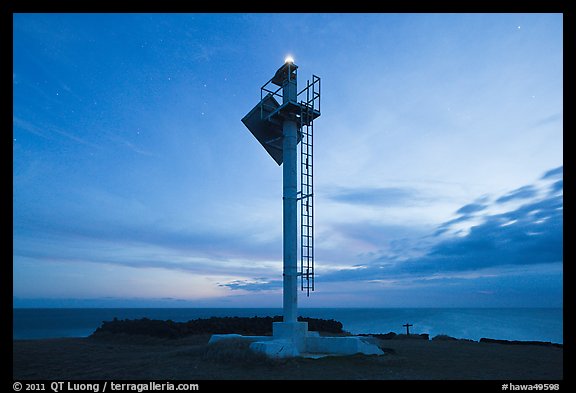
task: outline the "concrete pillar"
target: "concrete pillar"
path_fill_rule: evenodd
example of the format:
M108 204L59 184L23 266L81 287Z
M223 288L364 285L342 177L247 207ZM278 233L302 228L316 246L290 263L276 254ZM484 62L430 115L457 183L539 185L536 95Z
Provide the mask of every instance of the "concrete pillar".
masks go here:
M297 264L297 123L293 120L286 119L283 124L283 240L283 300L284 322L297 322L297 291L298 287Z

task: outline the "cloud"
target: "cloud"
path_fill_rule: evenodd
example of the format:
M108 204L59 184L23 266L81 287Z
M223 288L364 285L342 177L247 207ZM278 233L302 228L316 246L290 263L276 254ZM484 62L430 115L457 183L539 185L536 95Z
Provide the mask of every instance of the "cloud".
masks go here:
M562 120L563 118L563 114L561 113L557 113L540 119L533 124L533 127L537 127L541 126L555 123Z
M542 179L548 179L559 178L563 176L563 166L561 166L556 168L555 168L548 171L540 178Z
M453 226L456 224L458 224L471 220L473 217L469 215L463 215L456 218L443 223L439 225L434 233L434 237L442 234L446 232Z
M457 210L457 214L469 215L469 214L478 212L486 209L487 206L483 204L476 203L472 203L464 206Z
M28 132L36 136L38 136L46 139L50 139L49 135L41 128L25 120L19 118L15 116L13 116L13 126Z
M252 280L235 280L227 283L219 284L219 286L223 287L227 287L233 290L259 291L282 289L283 284L282 280L268 280L264 278Z
M55 134L59 135L79 144L99 149L100 147L70 132L50 124L46 124L42 126L36 125L30 122L15 116L13 116L13 122L14 126L20 129L28 132L34 135L47 139L51 139L51 136Z
M126 139L119 136L119 135L109 133L108 137L111 141L129 149L134 152L146 156L151 157L158 158L159 156L147 150L143 149L139 147L135 144Z
M524 265L561 262L563 258L562 251L562 226L563 220L562 213L558 208L562 206L562 197L553 197L545 200L525 205L513 211L504 214L486 217L486 221L482 224L471 228L469 234L465 237L446 240L434 246L425 258L404 267L413 271L424 270L470 270L494 266L513 265Z
M552 185L550 188L550 192L554 194L559 192L559 191L563 190L563 180L559 180L552 184Z
M455 285L464 281L483 279L493 282L500 278L530 274L536 279L549 273L557 277L559 267L563 265L563 197L556 192L562 189L562 180L551 183L539 183L524 186L509 192L490 203L486 195L456 210L461 215L439 225L431 236L410 228L373 224L362 224L335 226L331 229L347 240L347 244L367 244L379 250L366 259L359 256L362 261L352 259L347 266L329 270L316 269L318 282L328 283L347 282L368 283L393 288L421 286ZM280 280L255 279L251 280L237 280L222 285L234 289L258 291L279 287ZM348 192L344 199L363 203L366 190L356 193ZM469 226L468 231L448 232L456 226ZM547 172L546 178L556 178L559 168ZM502 203L511 200L523 202L512 206ZM376 200L368 198L371 204Z
M477 272L492 268L492 274L500 269L519 268L563 264L563 197L549 192L539 193L535 185L529 185L510 192L495 201L494 206L500 205L503 200L522 200L523 204L511 210L497 213L490 213L492 205L475 202L464 206L457 211L462 215L438 226L434 235L444 234L455 224L468 223L474 217L473 225L465 236L447 236L432 245L422 255L404 259L398 257L398 253L387 253L355 269L337 271L323 275L322 280L334 281L377 280L401 280L443 276L465 273L472 276ZM563 187L560 180L548 186L550 190L559 191ZM547 173L547 178L556 177L559 172L558 168ZM467 214L481 212L481 216L473 217Z
M17 247L21 239L26 248L37 247L32 242L41 243L43 239L50 239L53 245L59 244L63 251L73 249L70 245L79 244L93 244L95 249L119 245L133 249L152 247L183 255L210 258L216 260L241 259L251 259L255 261L268 261L277 259L281 254L281 231L276 235L256 220L250 221L243 225L244 230L239 230L234 217L229 217L226 226L208 225L198 217L178 219L159 211L152 211L147 203L135 198L126 198L110 192L100 192L96 189L86 189L66 199L60 197L55 201L44 201L44 206L41 210L30 204L25 204L20 200L20 208L14 210L13 228L15 243L15 254L21 249ZM84 206L77 203L78 199L85 201ZM86 202L85 194L92 199Z
M534 197L536 194L536 190L533 186L529 185L528 186L524 186L512 191L496 200L496 203L504 203L512 200L519 199L528 199Z
M337 223L330 226L330 231L346 239L348 244L355 242L382 248L393 244L393 242L409 238L414 238L424 234L422 229L406 225L381 224L365 222L359 223Z
M425 258L413 264L421 268L425 266L434 266L444 270L448 269L467 270L492 266L509 265L526 265L544 263L555 263L563 261L563 215L562 211L563 203L563 196L548 196L543 199L530 201L513 210L498 214L483 216L484 222L471 228L469 234L463 237L457 237L442 241L433 247ZM537 194L531 185L512 192L506 195L514 195L523 194L523 198L533 197ZM495 203L502 203L499 199Z
M563 260L563 213L562 180L521 187L508 193L489 204L488 197L479 198L457 210L459 216L438 225L431 236L422 228L374 223L334 225L329 229L346 241L347 246L362 243L371 247L371 252L355 260L352 252L347 268L317 269L317 279L325 283L347 281L354 281L399 287L403 285L429 285L498 275L503 271L517 271L535 266L559 265ZM77 264L86 263L109 264L141 269L158 268L195 274L230 276L232 271L237 279L219 283L220 287L251 292L274 290L281 287L280 272L280 239L263 240L240 233L227 233L165 227L146 222L134 223L113 222L109 220L76 220L73 216L41 217L21 213L14 222L14 257L43 261L58 261ZM458 225L469 225L469 230L463 237L450 234L449 230ZM502 202L502 198L524 202L512 208ZM557 168L545 174L545 179L557 179ZM363 202L364 189L353 200ZM548 187L548 192L537 187ZM244 277L260 277L251 280Z
M196 274L241 275L259 275L263 270L278 273L281 265L281 239L259 237L255 234L211 231L201 228L181 229L145 222L124 223L106 219L94 219L75 220L67 215L49 216L29 216L17 214L14 223L13 255L15 259L35 261L41 264L59 262L81 266L85 264L106 264L141 269L155 268Z
M332 192L330 198L335 201L351 204L368 205L373 206L406 204L408 202L414 199L417 194L416 190L408 188L401 188L392 187L388 188L376 188L342 189Z
M127 256L122 253L118 252L114 255L98 252L101 250L93 249L91 256L86 254L67 255L61 252L55 252L48 250L34 251L22 250L14 254L19 257L50 262L60 262L76 264L84 264L88 263L113 265L132 268L145 269L155 268L178 271L180 272L202 274L226 273L229 269L218 266L212 261L191 257L184 261L177 261L175 257L167 255L163 258L150 259L145 256L146 252L136 255Z

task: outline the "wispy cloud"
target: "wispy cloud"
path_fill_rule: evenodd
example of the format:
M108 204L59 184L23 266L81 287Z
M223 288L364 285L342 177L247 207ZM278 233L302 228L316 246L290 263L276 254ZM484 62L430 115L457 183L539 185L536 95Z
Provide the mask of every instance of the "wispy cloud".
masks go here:
M534 186L528 185L529 186L524 186L512 191L501 197L496 200L496 203L502 203L517 199L529 199L535 196L537 192Z
M361 225L349 235L355 237L366 237L376 244L380 242L381 256L356 266L352 269L337 269L323 274L319 272L319 279L323 282L354 281L378 282L385 281L390 285L400 285L400 283L468 279L476 277L495 277L501 274L518 274L524 269L531 269L532 265L542 269L547 265L553 267L563 263L563 195L552 194L545 189L538 192L536 185L528 185L510 192L493 202L494 206L502 206L504 201L515 200L524 201L521 205L499 213L491 213L491 205L487 202L488 198L484 197L457 210L460 216L439 225L434 236L421 236L412 240L426 244L427 249L413 252L406 248L409 243L402 243L394 249L385 246L387 236L370 235L370 227L360 229ZM454 226L471 221L475 223L464 236L446 235L436 242L428 242L436 235L447 232ZM259 290L260 286L242 282L232 285L248 290ZM544 186L556 190L561 187L561 183L557 182ZM547 178L555 176L561 171L557 169L547 172ZM402 247L411 256L402 258ZM472 213L481 215L471 216Z
M538 120L533 124L533 127L537 127L541 126L555 123L560 121L564 118L562 113L557 113L552 115L551 115Z
M563 175L563 166L561 166L556 168L555 168L548 171L542 176L542 179L548 179L561 178Z
M457 210L456 214L470 215L468 214L479 212L486 209L488 205L477 203L472 203L464 206Z
M263 278L252 280L234 280L230 282L220 284L218 286L227 287L233 290L260 291L273 290L281 289L283 284L281 280L271 280Z
M557 193L562 190L563 190L563 180L559 180L555 182L554 182L550 188L550 192L553 194Z
M47 139L51 139L51 136L55 135L63 137L76 143L95 148L100 148L95 144L84 139L71 132L56 126L49 124L38 125L26 120L13 116L13 122L14 126L32 134Z
M330 193L330 199L339 202L351 204L368 205L373 206L390 205L407 204L414 200L418 195L417 191L409 188L385 187L381 188L365 188L343 189L335 190Z
M251 260L255 263L273 260L279 256L277 250L281 243L278 239L264 240L248 237L240 233L222 233L203 230L186 230L163 228L159 226L153 227L149 225L132 225L108 221L77 223L69 222L63 216L60 223L47 217L38 218L29 217L20 219L14 230L19 239L42 239L49 237L54 244L64 250L70 249L71 244L84 244L84 252L89 254L100 249L118 248L132 249L144 268L146 264L141 258L146 255L148 246L158 250L155 254L174 255L184 258L199 258L222 263L236 259ZM14 246L14 255L30 256L29 243L17 241ZM77 253L74 258L82 261L82 253ZM174 265L168 263L163 266L171 269ZM67 251L61 251L61 256L67 256ZM131 263L135 267L139 267L138 263ZM75 246L72 250L79 250Z
M116 134L109 133L108 138L112 141L138 154L150 157L158 158L159 156L153 153L138 146L134 143Z
M13 116L13 125L18 128L34 135L41 137L45 139L50 139L49 135L44 129L33 124L32 123L15 116Z

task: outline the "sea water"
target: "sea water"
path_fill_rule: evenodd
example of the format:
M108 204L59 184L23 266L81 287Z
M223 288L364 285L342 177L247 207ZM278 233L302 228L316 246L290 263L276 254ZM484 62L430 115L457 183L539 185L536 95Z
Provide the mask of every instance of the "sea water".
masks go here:
M458 338L478 340L482 337L507 340L548 341L556 343L563 343L563 308L303 308L298 310L300 316L327 319L334 319L343 323L343 329L353 334L370 333L406 333L405 323L411 324L410 333L416 334L425 333L432 337L443 334ZM282 310L273 308L88 308L42 309L15 308L13 319L13 339L34 339L68 337L86 337L93 333L103 322L115 319L137 319L145 317L150 319L171 320L179 322L200 318L235 316L244 317L282 315Z

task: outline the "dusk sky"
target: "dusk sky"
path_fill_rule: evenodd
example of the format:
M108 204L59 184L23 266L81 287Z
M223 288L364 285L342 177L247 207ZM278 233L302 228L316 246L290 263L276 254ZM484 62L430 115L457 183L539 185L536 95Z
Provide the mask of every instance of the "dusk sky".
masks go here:
M314 73L322 79L321 116L314 123L316 292L298 297L300 307L562 307L563 285L563 14L14 14L13 69L13 262L14 306L282 307L282 170L239 120L260 100L260 89L290 54L297 63L300 89Z

